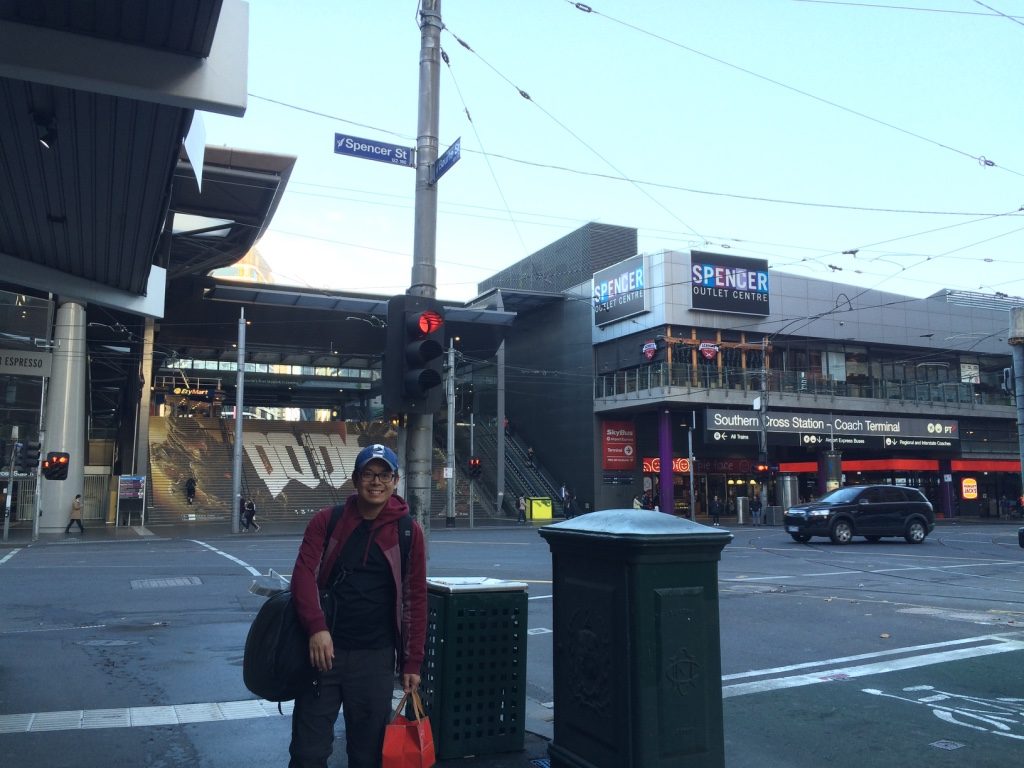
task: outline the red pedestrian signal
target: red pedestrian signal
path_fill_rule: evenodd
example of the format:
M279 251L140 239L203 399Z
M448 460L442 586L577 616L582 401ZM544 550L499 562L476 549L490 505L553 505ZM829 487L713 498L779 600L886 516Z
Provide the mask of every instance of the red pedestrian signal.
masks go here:
M471 457L468 462L468 466L470 477L475 479L480 477L482 470L482 465L480 457Z
M70 461L70 454L66 452L49 452L43 462L42 467L42 473L44 478L52 480L67 480Z

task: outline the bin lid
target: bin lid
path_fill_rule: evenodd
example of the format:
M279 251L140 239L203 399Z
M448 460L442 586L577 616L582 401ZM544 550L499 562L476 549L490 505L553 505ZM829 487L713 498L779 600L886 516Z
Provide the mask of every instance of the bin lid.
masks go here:
M537 532L544 537L555 533L603 535L608 537L638 539L684 539L688 541L705 541L727 543L733 536L728 530L720 527L711 527L667 513L629 508L596 511L578 516L566 521L547 526Z
M525 591L529 585L524 582L497 579L486 577L427 577L427 584L428 590L447 593L462 592L503 591Z

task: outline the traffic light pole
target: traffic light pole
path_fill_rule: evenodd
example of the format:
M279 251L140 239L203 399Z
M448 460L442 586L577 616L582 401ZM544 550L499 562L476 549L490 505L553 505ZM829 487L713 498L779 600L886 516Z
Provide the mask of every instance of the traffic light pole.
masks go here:
M456 480L455 443L455 362L454 339L449 337L447 391L447 498L445 527L452 527L455 519Z
M6 490L4 505L3 542L8 541L10 515L13 492L15 466L18 450L18 442L19 430L18 426L13 426L11 431L12 445L10 463L8 469L8 480Z
M408 294L432 298L436 297L436 268L435 264L437 209L437 191L431 177L438 154L441 6L440 0L421 0L419 17L421 34L415 201L412 279ZM412 514L429 538L430 518L431 471L433 414L409 414L407 423L406 498Z

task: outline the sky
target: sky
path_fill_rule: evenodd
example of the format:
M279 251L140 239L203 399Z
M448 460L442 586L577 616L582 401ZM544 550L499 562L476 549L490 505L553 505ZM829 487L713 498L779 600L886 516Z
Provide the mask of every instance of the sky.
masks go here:
M693 249L766 259L773 270L923 298L945 288L1024 296L1024 0L893 0L875 3L800 0L593 0L588 6L564 0L442 0L442 46L451 61L440 72L440 150L461 138L461 160L438 182L437 297L466 302L478 294L477 283L591 221L635 227L641 252ZM384 295L403 293L412 277L415 170L333 153L335 132L410 147L416 146L420 36L416 0L250 0L249 101L244 118L204 115L208 144L298 157L283 199L259 247L279 283Z

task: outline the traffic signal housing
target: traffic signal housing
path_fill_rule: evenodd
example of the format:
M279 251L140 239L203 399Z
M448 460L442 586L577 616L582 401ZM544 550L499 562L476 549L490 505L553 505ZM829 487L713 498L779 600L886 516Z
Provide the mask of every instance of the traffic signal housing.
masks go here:
M470 477L475 479L481 477L482 467L481 458L473 456L469 460L468 465L468 469Z
M383 372L383 401L385 409L393 412L412 414L432 414L440 410L444 394L443 379L445 320L443 305L435 299L409 295L398 295L388 301L388 319L387 342Z
M16 464L16 471L25 474L34 474L39 464L40 452L41 447L39 441L27 441L20 444L20 450L17 455Z
M67 480L70 461L70 455L66 452L49 452L42 466L42 473L44 478L52 480Z

